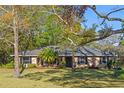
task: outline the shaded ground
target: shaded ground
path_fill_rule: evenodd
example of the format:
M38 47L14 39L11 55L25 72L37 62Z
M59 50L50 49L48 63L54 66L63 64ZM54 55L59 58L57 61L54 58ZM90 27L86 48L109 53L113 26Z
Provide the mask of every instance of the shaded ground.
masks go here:
M119 73L119 77L118 78L114 78L113 75L113 71L103 70L85 69L79 69L75 71L75 72L70 69L26 69L23 74L22 76L23 77L19 79L13 78L12 74L12 70L2 69L0 69L0 87L47 87L51 88L62 87L80 88L85 87L119 87L124 87L124 71L120 71Z

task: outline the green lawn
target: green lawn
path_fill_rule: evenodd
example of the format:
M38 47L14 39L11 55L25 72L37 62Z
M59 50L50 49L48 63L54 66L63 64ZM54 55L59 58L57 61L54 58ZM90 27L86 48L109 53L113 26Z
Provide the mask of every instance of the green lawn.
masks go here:
M73 88L73 87L77 88L88 87L124 87L124 75L123 71L120 73L118 78L114 78L113 76L113 72L112 71L104 70L85 69L80 69L74 72L70 69L26 69L22 75L22 77L20 78L14 78L13 75L13 70L11 69L0 69L0 87L6 87L8 88L13 87L26 88L24 87L33 88L37 88L39 87L44 88L48 88L69 87Z

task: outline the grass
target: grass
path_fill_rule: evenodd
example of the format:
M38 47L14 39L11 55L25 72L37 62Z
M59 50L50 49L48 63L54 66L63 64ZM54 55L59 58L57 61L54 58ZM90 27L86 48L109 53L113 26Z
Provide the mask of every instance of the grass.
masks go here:
M84 87L88 88L95 87L93 88L104 87L124 87L124 72L123 70L119 72L119 77L115 78L113 76L113 71L104 70L86 69L79 69L75 71L73 71L70 69L26 69L22 75L22 77L20 78L14 78L13 75L13 70L11 69L0 69L0 87L3 88L57 88L62 87L67 88L65 87L72 88L84 88Z

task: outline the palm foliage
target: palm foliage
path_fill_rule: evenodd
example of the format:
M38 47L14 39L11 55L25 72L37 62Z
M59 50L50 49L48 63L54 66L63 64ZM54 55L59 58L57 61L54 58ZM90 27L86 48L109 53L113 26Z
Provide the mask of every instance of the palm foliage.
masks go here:
M54 52L53 49L49 48L45 48L39 53L39 57L43 60L41 61L45 62L49 64L52 64L55 60L57 57L57 53Z

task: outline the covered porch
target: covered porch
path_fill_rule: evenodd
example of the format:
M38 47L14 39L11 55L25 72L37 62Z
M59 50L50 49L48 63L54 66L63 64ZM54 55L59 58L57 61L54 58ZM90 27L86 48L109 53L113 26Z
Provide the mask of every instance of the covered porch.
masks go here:
M98 56L94 57L96 56L82 56L84 57L80 56L74 56L76 57L68 56L69 57L64 56L62 58L61 56L61 61L65 61L66 63L66 67L74 67L72 66L77 67L98 67L100 63L101 64L107 64L107 62L111 59L113 58L111 57L107 57L109 56L104 57Z

